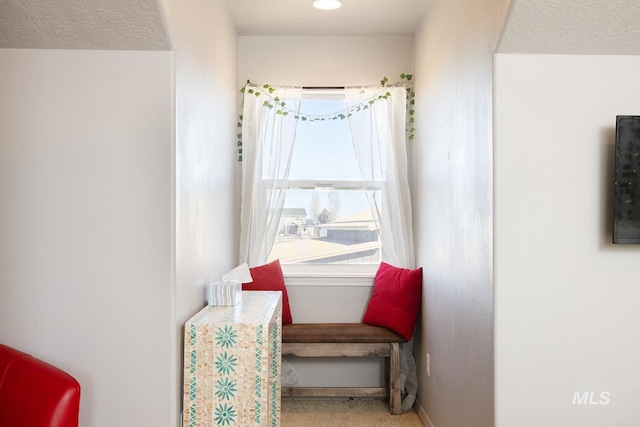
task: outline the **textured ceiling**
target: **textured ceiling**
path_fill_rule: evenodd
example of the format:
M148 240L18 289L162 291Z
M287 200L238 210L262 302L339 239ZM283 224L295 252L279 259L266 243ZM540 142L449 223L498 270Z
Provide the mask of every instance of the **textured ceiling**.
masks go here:
M140 50L167 50L172 47L164 25L158 0L0 0L0 48L42 48ZM640 54L640 0L513 0L511 11L498 46L499 53ZM240 35L315 35L330 36L413 35L425 13L427 5L449 0L343 0L343 7L335 11L319 11L311 8L311 0L210 0L227 3Z
M334 36L413 35L424 15L428 0L343 0L342 8L332 11L322 11L314 9L311 5L311 0L226 0L240 35L315 36Z
M501 53L582 54L606 54L635 55L640 54L640 0L513 0L512 9L503 32L497 51Z
M126 50L168 50L170 46L158 6L157 0L0 0L0 48L42 48Z

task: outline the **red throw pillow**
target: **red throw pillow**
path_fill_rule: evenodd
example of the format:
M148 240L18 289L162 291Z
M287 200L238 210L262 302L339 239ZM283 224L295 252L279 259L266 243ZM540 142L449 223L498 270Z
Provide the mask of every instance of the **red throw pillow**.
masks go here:
M422 279L422 268L412 270L395 267L386 263L382 262L376 274L373 292L363 319L363 323L372 325L385 327L410 340L416 325L421 303Z
M272 291L282 291L282 324L288 324L292 323L292 319L287 291L279 259L272 262L261 266L250 268L250 273L253 279L253 282L242 284L242 289L250 291L259 291L263 290Z

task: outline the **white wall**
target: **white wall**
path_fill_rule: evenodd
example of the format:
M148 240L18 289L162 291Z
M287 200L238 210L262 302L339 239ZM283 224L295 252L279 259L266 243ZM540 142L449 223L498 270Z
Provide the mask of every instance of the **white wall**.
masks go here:
M634 426L640 424L640 414L637 403L640 399L640 343L637 338L637 326L640 322L637 264L640 260L640 249L632 245L612 245L611 238L614 127L616 114L640 115L640 58L635 56L523 55L499 54L495 61L495 160L496 164L495 181L496 426ZM573 405L575 392L594 392L593 405ZM608 404L600 404L602 393L608 393Z
M0 130L0 336L0 342L14 346L67 370L82 384L80 424L84 426L165 426L172 415L172 291L172 219L171 53L153 52L0 49Z
M419 379L417 406L421 419L438 427L493 426L493 366L492 151L492 54L509 4L509 0L432 2L417 35L415 52L416 136L414 143L414 229L417 264L424 267L423 310L415 349ZM427 351L430 355L431 377L426 376L425 361Z
M242 86L248 79L257 84L315 86L352 86L378 84L383 77L388 77L390 82L399 82L401 73L410 73L413 68L413 42L411 37L346 37L240 36L239 40L238 61L238 81Z
M204 306L205 297L204 288L205 284L218 280L235 266L239 234L237 188L236 135L237 111L236 106L239 89L236 81L237 57L237 39L235 29L226 8L226 3L221 0L192 1L187 8L182 1L165 0L165 11L175 50L176 122L175 126L176 256L175 323L176 345L174 349L177 389L176 404L179 409L182 404L182 373L183 323Z
M411 73L413 69L413 39L409 37L287 37L241 36L238 43L238 90L248 79L257 84L296 86L341 86L376 85L385 76L392 82L399 81L401 73ZM294 322L360 322L372 290L373 279L337 281L326 287L327 279L314 280L289 277L286 280ZM314 360L289 359L300 378L302 385L333 386L376 386L382 382L381 366L378 360L324 360L319 362Z
M0 50L0 127L3 131L0 149L0 340L60 366L78 378L82 386L81 424L113 426L176 425L179 420L182 396L182 323L204 305L204 284L217 278L234 266L237 249L237 218L235 145L236 117L236 32L223 0L200 1L185 8L179 1L162 1L175 52L51 50ZM52 20L45 22L46 31L58 31ZM83 34L73 26L66 32L80 38ZM128 30L141 23L125 20ZM155 28L141 27L155 34Z
M82 385L81 425L133 426L178 424L182 398L182 323L204 305L204 284L217 278L233 267L237 245L235 152L236 96L236 33L223 0L193 3L187 9L177 1L165 0L164 7L176 52L49 50L0 50L0 129L0 178L0 341L18 347L68 370ZM83 33L72 25L66 32L82 39ZM44 22L45 31L58 31L52 20ZM140 23L126 20L127 31ZM155 34L156 28L141 27Z

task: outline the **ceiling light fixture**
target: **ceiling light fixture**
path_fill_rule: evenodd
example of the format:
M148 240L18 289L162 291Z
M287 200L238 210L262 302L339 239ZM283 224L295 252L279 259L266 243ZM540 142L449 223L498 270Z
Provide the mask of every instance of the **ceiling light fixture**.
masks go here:
M339 8L343 5L341 0L314 0L312 3L313 7L317 9L324 10L334 10Z

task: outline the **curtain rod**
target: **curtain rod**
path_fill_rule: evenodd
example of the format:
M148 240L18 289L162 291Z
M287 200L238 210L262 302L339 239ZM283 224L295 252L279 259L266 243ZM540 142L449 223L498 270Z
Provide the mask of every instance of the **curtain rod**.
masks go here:
M343 90L346 88L343 86L303 86L302 89L305 90Z

